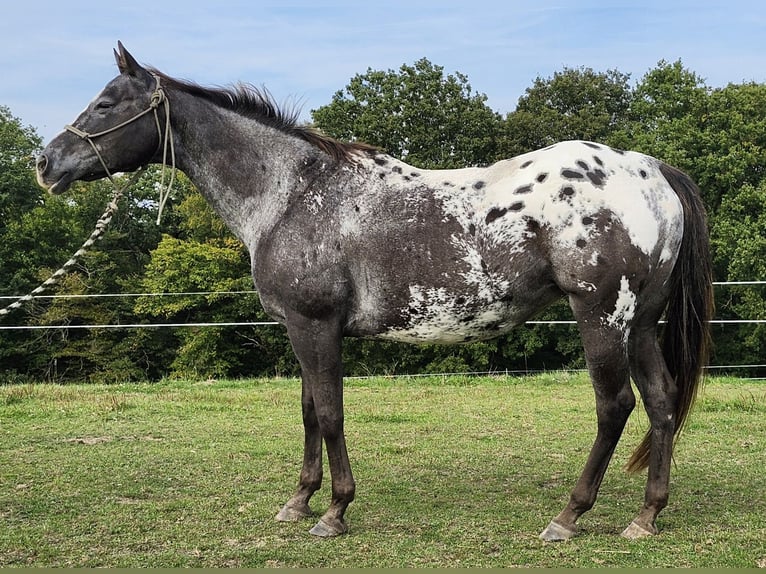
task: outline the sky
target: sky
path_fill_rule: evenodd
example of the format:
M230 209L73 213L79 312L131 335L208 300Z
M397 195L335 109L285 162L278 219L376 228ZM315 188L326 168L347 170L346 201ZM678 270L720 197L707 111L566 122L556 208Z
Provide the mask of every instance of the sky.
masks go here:
M681 62L713 88L746 81L766 82L766 3L761 0L729 0L721 3L702 0L525 0L389 0L385 2L333 0L129 0L125 2L78 0L0 0L0 103L26 126L32 126L46 142L70 122L117 72L112 51L119 39L140 63L152 65L170 75L208 85L227 85L241 81L268 88L278 102L301 104L303 121L310 121L310 111L324 105L355 76L372 70L397 70L424 57L448 74L464 73L474 91L485 94L489 107L502 114L509 113L537 77L548 78L565 68L587 67L599 72L615 69L638 81L661 60Z

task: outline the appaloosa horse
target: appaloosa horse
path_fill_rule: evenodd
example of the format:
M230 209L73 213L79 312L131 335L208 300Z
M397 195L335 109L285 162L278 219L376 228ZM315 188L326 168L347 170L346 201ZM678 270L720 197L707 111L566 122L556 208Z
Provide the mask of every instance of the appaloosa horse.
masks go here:
M366 145L342 143L298 124L294 116L279 109L268 95L247 85L211 90L143 67L119 44L115 54L120 72L65 131L52 140L37 159L38 181L53 193L62 193L74 180L91 180L173 158L251 253L253 280L268 314L284 324L302 369L302 410L305 433L304 460L297 489L276 517L287 522L310 516L309 500L323 479L322 442L326 445L332 481L332 503L310 532L323 537L346 532L344 514L356 491L344 438L341 344L344 336L428 343L458 343L494 337L520 324L558 298L567 297L577 321L596 398L597 434L586 464L566 506L540 535L545 541L566 539L575 534L577 519L594 504L599 486L635 401L631 376L642 396L652 426L628 464L633 471L649 467L644 506L623 533L629 539L656 533L655 517L667 504L673 442L690 410L706 358L712 303L710 257L705 213L697 188L688 176L654 158L585 141L567 141L486 167L451 170L421 170ZM667 324L660 344L657 325L664 313Z

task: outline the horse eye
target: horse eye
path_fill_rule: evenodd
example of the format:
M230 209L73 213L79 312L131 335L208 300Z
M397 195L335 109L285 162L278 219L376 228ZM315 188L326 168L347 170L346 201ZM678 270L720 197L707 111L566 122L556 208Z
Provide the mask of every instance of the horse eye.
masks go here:
M100 110L104 110L112 108L114 105L113 101L107 100L101 100L96 103L95 108L95 109Z

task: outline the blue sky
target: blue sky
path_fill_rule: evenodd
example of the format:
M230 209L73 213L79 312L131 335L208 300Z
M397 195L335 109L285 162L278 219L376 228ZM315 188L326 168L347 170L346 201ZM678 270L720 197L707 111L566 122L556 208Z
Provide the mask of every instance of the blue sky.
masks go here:
M537 77L548 77L565 67L587 66L599 71L617 69L637 81L660 60L679 60L714 87L746 81L766 82L766 4L761 0L730 0L726 2L655 0L610 1L576 0L421 0L374 2L367 1L251 0L210 1L182 0L130 0L123 2L76 0L3 1L0 11L0 102L47 141L76 116L116 72L112 51L119 39L140 62L150 64L173 76L219 86L242 80L267 87L279 101L301 101L306 121L311 110L328 103L334 92L345 87L353 76L367 71L396 69L424 57L447 72L466 74L474 90L487 94L490 107L503 114L513 110L518 99Z

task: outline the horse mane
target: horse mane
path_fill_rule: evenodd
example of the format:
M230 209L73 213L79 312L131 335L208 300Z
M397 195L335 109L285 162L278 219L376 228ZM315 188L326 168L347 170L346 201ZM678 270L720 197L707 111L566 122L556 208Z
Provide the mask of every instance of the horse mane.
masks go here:
M244 83L238 83L232 86L214 88L202 86L196 83L171 77L153 68L148 68L149 72L159 77L164 85L169 87L209 101L214 104L260 122L288 134L306 141L327 154L338 162L351 162L360 155L373 155L381 150L377 147L360 142L343 142L325 134L313 127L299 123L300 108L296 106L285 108L279 106L267 89Z

